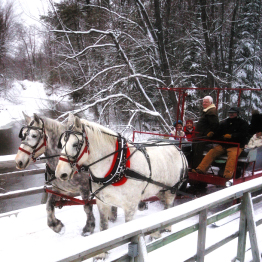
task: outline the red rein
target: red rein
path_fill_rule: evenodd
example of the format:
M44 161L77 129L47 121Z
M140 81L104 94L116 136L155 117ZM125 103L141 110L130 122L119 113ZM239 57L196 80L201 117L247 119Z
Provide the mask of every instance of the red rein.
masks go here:
M33 151L32 153L24 149L20 147L17 149L25 153L30 156L32 154L32 155L36 153L38 151L43 147L47 145L46 135L45 137L44 135L44 140L42 144L37 149L33 150ZM35 162L36 160L37 159L32 156L32 160Z

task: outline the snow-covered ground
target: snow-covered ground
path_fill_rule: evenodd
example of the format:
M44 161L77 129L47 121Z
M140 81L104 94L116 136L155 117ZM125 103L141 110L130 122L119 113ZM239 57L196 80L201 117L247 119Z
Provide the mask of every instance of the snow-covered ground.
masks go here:
M23 81L14 81L10 88L4 93L0 94L0 117L1 121L0 124L2 129L10 127L14 121L24 119L23 116L22 111L31 116L34 113L38 113L44 110L51 110L49 100L56 101L59 99L59 96L54 94L49 96L46 93L43 83L37 82L31 82L27 80Z
M82 206L65 207L62 209L56 209L56 215L64 224L66 229L63 235L54 233L47 225L46 220L45 204L28 208L19 211L17 215L3 214L0 215L0 260L6 262L16 262L20 261L35 262L52 262L74 254L80 250L89 247L85 245L89 237L81 237L81 231L86 219ZM22 110L29 115L31 115L49 107L48 99L58 100L58 96L51 97L46 95L43 84L36 82L23 81L15 83L12 89L8 91L7 98L0 95L0 115L2 128L12 125L12 121L23 119ZM183 261L196 253L197 236L197 232L192 234L153 252L149 253L149 262L170 261ZM209 226L207 232L207 247L238 230L239 220L235 220L221 227L213 227ZM237 248L237 240L230 241L230 243L206 256L205 261L229 262L235 257ZM160 212L163 208L159 202L149 203L148 210L136 212L135 220L146 216L150 221L156 213ZM110 251L107 261L110 261L118 256L127 252L127 245ZM177 231L189 225L198 221L198 217L193 217L186 221L173 226L172 231ZM124 223L124 216L123 211L119 209L117 221L109 224L109 229L114 227L117 231L119 226ZM96 225L95 234L98 234L99 215L96 206L94 206L94 212L96 219ZM250 251L246 256L246 261L253 260ZM258 234L262 239L262 228L258 226ZM257 214L261 214L261 210L257 210ZM249 243L247 243L247 248L249 247Z
M65 227L65 231L62 235L54 233L46 224L45 205L39 205L39 206L27 208L19 211L17 215L7 216L0 218L0 253L1 261L10 262L22 261L33 262L37 261L39 262L43 261L47 262L56 261L84 250L88 248L88 239L93 236L81 237L81 230L85 223L85 214L82 206L65 207L61 209L56 209L56 217L64 223ZM196 253L197 237L197 231L177 241L155 251L149 253L149 262L170 261L183 261ZM238 230L239 224L239 220L237 219L220 227L208 226L207 233L207 247L228 236ZM205 261L229 262L235 257L237 248L237 238L223 247L213 252L205 257ZM161 211L163 208L159 202L149 203L149 210L139 211L135 214L135 219L139 219L145 217L151 222L154 218L154 214ZM111 261L127 252L127 244L109 252L109 255L106 261ZM198 217L196 216L172 226L172 232L177 231L198 221ZM124 216L123 211L119 209L117 221L109 224L109 228L117 229L122 227L119 225L124 223ZM94 234L98 234L99 214L96 206L94 206L94 212L96 220L96 226ZM252 257L250 252L247 252L245 261L251 261ZM262 228L258 226L258 233L261 239ZM261 209L256 211L257 215L261 214ZM247 242L247 249L251 245ZM85 261L92 261L91 258ZM167 233L161 234L166 235Z

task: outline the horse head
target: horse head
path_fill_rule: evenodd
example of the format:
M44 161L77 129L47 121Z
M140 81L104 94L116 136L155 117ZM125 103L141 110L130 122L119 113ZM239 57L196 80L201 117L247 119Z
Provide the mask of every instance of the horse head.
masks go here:
M23 112L24 117L25 119L26 125L22 127L21 131L20 129L19 137L22 141L17 153L15 160L17 169L24 169L30 164L31 160L35 161L35 159L44 153L46 148L46 143L47 137L45 133L45 129L43 120L35 114L32 118L28 116Z
M88 139L86 133L85 128L80 119L76 116L69 114L68 122L67 127L68 125L68 130L64 132L61 136L59 141L58 146L61 150L61 152L58 164L56 168L56 172L55 173L56 177L64 181L71 179L74 174L78 172L82 165L86 162L88 158L89 150L88 151L89 146Z

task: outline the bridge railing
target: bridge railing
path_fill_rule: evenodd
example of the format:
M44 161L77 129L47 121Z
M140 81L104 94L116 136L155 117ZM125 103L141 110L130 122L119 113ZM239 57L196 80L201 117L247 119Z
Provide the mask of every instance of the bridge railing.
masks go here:
M261 257L257 238L256 227L262 223L262 220L255 221L253 204L261 201L262 197L258 196L252 202L251 193L262 189L262 178L258 178L251 181L246 182L208 195L149 216L144 217L90 236L85 241L85 248L78 253L60 260L60 262L71 262L82 261L92 257L100 253L105 252L122 245L128 243L128 253L114 260L115 261L132 261L145 262L149 261L148 257L148 253L166 245L198 230L197 253L193 256L188 258L187 262L194 261L203 262L205 256L211 252L232 240L238 237L238 244L235 261L244 261L247 230L249 232L253 261L261 261ZM240 217L239 230L227 237L205 249L206 239L206 230L208 225L232 214L240 210ZM149 244L145 244L145 236L157 230L165 228L187 219L195 215L199 215L199 222L178 232L173 233ZM220 213L207 217L207 210L228 202L241 198L241 203L230 208Z
M129 254L127 253L114 261L148 261L148 253L153 251L169 243L194 232L198 231L197 253L186 261L204 261L204 256L232 240L238 237L238 248L236 252L236 261L244 261L245 251L245 245L248 228L253 257L253 261L261 261L257 238L256 227L262 223L262 220L255 221L253 205L262 201L262 195L251 199L251 193L262 189L262 178L257 178L252 180L214 193L164 211L159 212L153 215L152 220L148 216L141 219L138 219L114 228L89 236L85 246L89 248L74 255L61 260L62 261L82 261L95 255L112 249L123 244L129 243ZM208 225L231 215L240 211L240 223L238 231L206 249L205 247L206 233L206 229ZM146 245L144 237L152 232L180 222L196 215L199 215L199 222L186 228ZM6 199L44 192L44 187L35 188L0 194L0 200ZM240 198L242 203L232 206L226 210L208 217L207 210L228 202ZM0 179L10 177L32 175L43 172L45 170L28 170L1 174Z
M27 189L12 191L5 193L1 193L0 196L0 201L2 200L15 198L16 197L21 197L35 194L44 193L44 186L40 186L42 187L36 187ZM43 174L43 176L45 172L45 168L37 168L39 169L35 169L19 171L8 172L0 174L0 181L7 181L8 179L15 178L30 176L34 175Z

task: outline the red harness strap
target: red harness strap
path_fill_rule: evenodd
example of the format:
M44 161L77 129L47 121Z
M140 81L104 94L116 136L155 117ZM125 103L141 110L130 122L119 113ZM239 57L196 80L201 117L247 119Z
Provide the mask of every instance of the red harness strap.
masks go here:
M17 149L29 155L30 155L32 154L28 151L23 149L23 148L20 147Z
M46 137L44 134L44 140L42 144L37 149L33 150L33 152L31 153L28 151L20 147L17 149L29 155L30 156L32 154L34 154L38 151L43 147L47 145L46 141L47 143ZM35 160L32 156L32 160L35 161L36 159Z
M115 165L118 155L121 152L118 152L114 154L114 158L110 168L106 175L104 176L106 177L110 175ZM124 177L119 180L119 181L112 184L114 186L119 186L124 184L127 180L127 179L128 178ZM126 158L129 158L130 154L130 151L128 147L127 146L127 151ZM126 163L126 167L130 167L130 161L129 159ZM116 142L116 152L118 149L118 142Z

